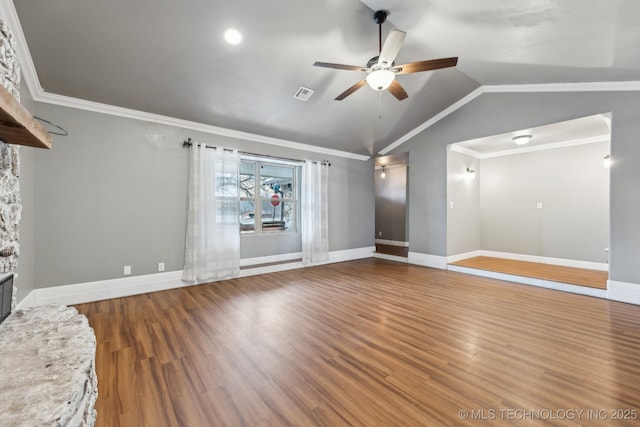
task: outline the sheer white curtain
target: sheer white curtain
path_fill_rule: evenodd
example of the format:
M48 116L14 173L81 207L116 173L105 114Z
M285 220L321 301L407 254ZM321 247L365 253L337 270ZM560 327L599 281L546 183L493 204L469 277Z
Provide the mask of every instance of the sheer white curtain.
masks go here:
M328 261L328 165L309 161L305 161L302 168L301 220L302 254L302 261L304 265L308 265Z
M183 280L199 283L233 277L239 274L240 254L239 211L239 189L238 185L240 157L238 152L209 147L194 142L190 149L190 162L188 214Z

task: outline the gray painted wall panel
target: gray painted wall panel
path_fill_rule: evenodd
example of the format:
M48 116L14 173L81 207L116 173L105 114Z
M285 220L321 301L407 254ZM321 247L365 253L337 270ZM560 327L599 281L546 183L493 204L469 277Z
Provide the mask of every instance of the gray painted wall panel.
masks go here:
M400 242L407 242L406 209L407 195L407 175L408 171L406 166L393 166L385 169L386 179L381 179L379 170L374 174L376 199L375 202L375 221L376 239L381 239Z
M45 104L36 104L37 113L65 127L71 135L56 138L53 150L36 152L36 254L35 283L37 288L123 277L123 265L131 265L133 275L157 273L157 262L165 262L166 271L183 269L186 220L188 166L188 151L180 145L186 138L254 153L313 160L331 159L330 180L330 250L341 250L373 245L373 183L371 179L372 163L346 159L202 133L173 127ZM247 258L300 251L299 235L245 237L241 241L241 257Z
M20 154L20 175L19 179L22 204L22 214L20 226L20 254L18 260L17 272L18 276L14 281L18 288L17 296L17 301L21 301L30 292L35 288L35 172L35 151L39 149L24 146L19 148ZM21 103L28 111L33 111L34 105L28 90L24 88L20 91Z
M481 248L487 250L604 263L608 261L608 255L604 250L609 244L609 170L603 167L603 156L609 153L609 143L591 144L481 160L482 171L479 176L480 192ZM537 208L537 202L542 202L542 209Z
M447 182L447 254L452 255L465 253L481 249L480 228L480 182L482 175L479 161L473 157L453 151L447 150L448 177ZM471 180L466 177L466 168L476 171L476 179ZM453 208L450 207L453 202Z
M640 150L636 139L640 132L640 92L589 92L567 93L550 92L546 93L489 93L481 96L397 148L395 152L410 151L410 178L410 239L413 251L440 256L446 256L446 200L446 174L439 173L446 163L445 151L447 144L606 112L613 111L611 151L612 156L617 162L611 170L610 213L611 231L610 278L613 280L640 284L640 269L637 262L640 257L640 204L637 187L640 180Z

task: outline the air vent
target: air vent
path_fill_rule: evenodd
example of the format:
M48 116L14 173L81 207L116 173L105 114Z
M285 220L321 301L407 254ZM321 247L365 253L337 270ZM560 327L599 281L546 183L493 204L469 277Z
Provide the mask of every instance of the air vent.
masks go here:
M293 97L295 99L305 102L309 99L314 92L314 90L304 87L301 86L296 92Z

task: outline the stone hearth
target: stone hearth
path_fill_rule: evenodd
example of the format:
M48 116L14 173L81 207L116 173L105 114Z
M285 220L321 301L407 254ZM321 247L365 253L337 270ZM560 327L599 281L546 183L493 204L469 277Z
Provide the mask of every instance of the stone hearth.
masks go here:
M96 418L95 403L97 396L97 379L95 371L96 338L86 318L73 308L55 305L39 307L15 311L0 327L0 347L3 351L0 363L0 423L3 427L22 426L93 426Z

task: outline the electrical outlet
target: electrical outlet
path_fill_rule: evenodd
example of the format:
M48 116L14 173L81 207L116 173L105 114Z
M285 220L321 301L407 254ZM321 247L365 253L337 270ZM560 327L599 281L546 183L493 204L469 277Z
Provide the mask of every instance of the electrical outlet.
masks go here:
M449 203L450 209L454 209L454 202L451 202Z
M378 233L379 238L381 235L382 237L382 232L381 231L379 232Z
M124 266L124 275L126 276L131 275L131 266Z
M537 209L542 209L543 207L543 206L542 202L537 202Z
M158 264L158 271L160 272L164 272L165 270L165 263L161 262L159 263Z

